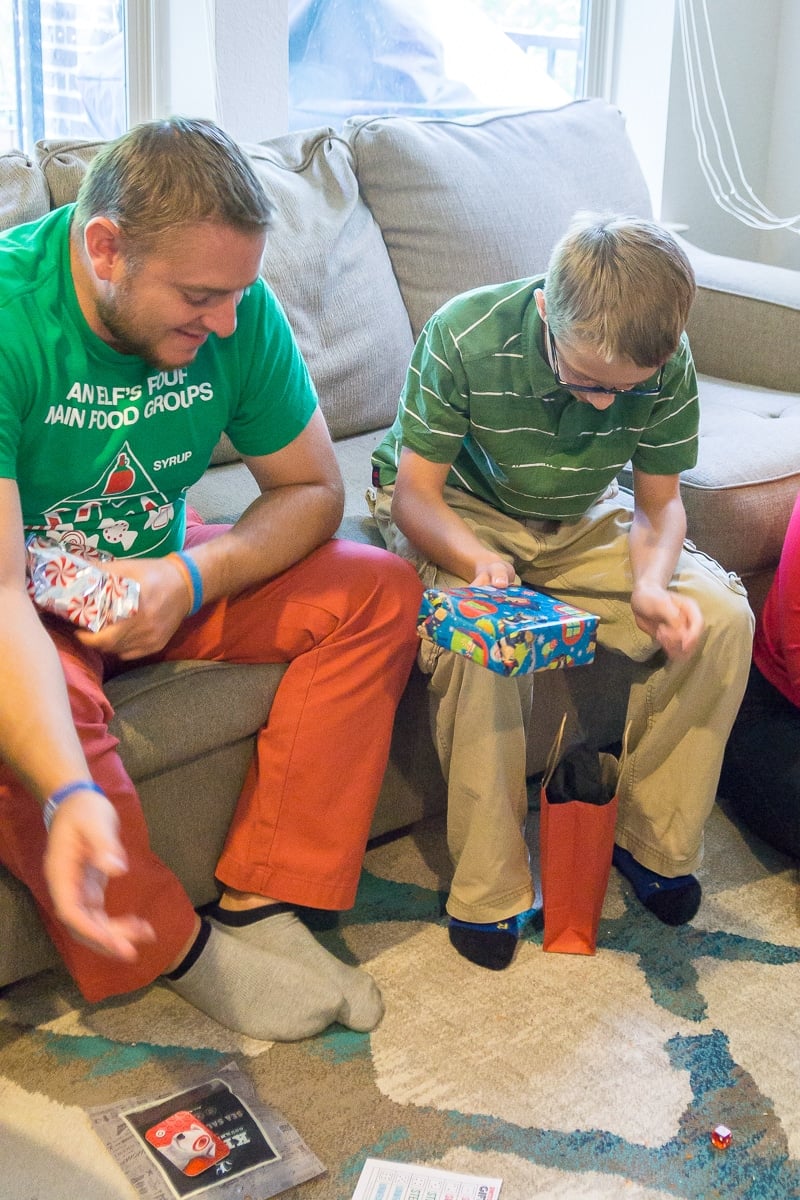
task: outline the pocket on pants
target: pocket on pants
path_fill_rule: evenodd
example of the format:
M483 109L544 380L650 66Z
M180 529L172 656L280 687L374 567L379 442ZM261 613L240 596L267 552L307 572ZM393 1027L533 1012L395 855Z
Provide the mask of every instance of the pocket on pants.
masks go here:
M696 564L705 568L711 574L726 586L735 594L746 598L748 593L746 587L741 578L736 572L728 571L714 558L698 548L690 539L685 539L683 544L686 552L690 554Z

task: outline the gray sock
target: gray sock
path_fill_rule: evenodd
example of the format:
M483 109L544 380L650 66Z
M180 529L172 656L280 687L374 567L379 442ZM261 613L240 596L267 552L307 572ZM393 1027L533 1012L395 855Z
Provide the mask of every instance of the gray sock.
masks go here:
M257 947L232 936L228 930L205 923L194 946L177 970L162 977L176 993L222 1025L253 1038L268 1041L296 1041L318 1033L340 1018L340 1011L347 1006L342 993L332 978L314 972L301 963Z
M300 964L312 972L319 980L327 979L344 994L344 1002L337 1019L355 1031L366 1032L375 1028L383 1016L384 1008L381 994L375 981L366 971L346 964L325 949L298 918L289 904L270 904L258 909L241 912L222 909L217 905L206 910L213 924L243 942Z

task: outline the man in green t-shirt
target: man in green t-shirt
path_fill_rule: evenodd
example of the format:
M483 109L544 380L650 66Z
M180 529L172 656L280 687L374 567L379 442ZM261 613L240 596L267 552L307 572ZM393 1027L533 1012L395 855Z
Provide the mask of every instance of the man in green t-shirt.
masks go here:
M416 651L415 623L421 588L413 569L385 551L332 538L341 518L344 488L311 380L280 305L258 274L273 209L248 160L224 132L209 122L174 119L141 125L99 151L74 204L0 236L0 860L30 888L54 943L87 1000L96 1001L165 978L179 995L236 1031L261 1039L290 1040L318 1032L335 1019L361 1031L375 1027L384 1008L372 977L327 953L297 918L293 905L337 909L352 906L370 823L388 755L394 712ZM102 680L125 664L144 659L287 663L216 870L222 894L201 918L173 873L152 854L137 794L118 755ZM35 609L26 591L25 538L43 535L88 558L111 553L105 569L139 584L138 611L93 633ZM234 526L206 527L186 503L186 490L202 476L221 433L226 432L258 484L259 495ZM183 835L192 838L191 796Z
M629 753L621 775L614 861L648 909L667 924L682 924L696 915L702 892L693 873L701 860L703 827L714 800L723 748L746 683L753 619L741 583L684 541L686 524L678 474L696 462L698 409L696 377L684 328L696 287L690 264L674 239L655 222L582 214L555 248L546 276L481 288L454 298L431 317L417 342L394 426L373 454L374 512L388 547L413 560L426 586L530 584L600 616L598 642L636 661L653 663L647 681L632 688L628 705ZM437 749L448 784L448 836L454 871L448 904L451 943L481 966L500 970L512 960L522 915L534 901L524 830L526 811L525 751L532 692L531 676L503 678L453 653L423 646L420 665L429 673ZM633 467L633 497L621 493L615 477L629 460Z

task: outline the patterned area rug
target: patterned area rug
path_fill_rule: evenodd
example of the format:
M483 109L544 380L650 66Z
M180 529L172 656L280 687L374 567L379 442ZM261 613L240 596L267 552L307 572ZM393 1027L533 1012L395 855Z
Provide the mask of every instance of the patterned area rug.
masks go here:
M613 870L594 958L543 953L535 922L506 972L486 972L462 960L449 946L442 910L448 871L442 824L438 819L369 851L356 908L317 936L340 957L367 964L383 988L388 1013L373 1035L357 1035L336 1025L316 1039L294 1044L259 1043L237 1037L199 1015L162 986L91 1009L58 971L20 983L0 994L0 1195L3 1200L129 1200L136 1194L91 1127L86 1109L135 1096L143 1102L181 1089L198 1076L234 1062L252 1081L259 1097L286 1115L328 1172L284 1194L303 1200L349 1200L366 1156L410 1161L503 1178L501 1200L547 1197L646 1200L668 1197L776 1200L800 1196L800 918L796 867L745 835L719 807L708 826L702 909L691 926L670 930L648 915ZM714 1149L709 1132L721 1122L733 1132L729 1149ZM537 845L536 814L531 814L530 846Z

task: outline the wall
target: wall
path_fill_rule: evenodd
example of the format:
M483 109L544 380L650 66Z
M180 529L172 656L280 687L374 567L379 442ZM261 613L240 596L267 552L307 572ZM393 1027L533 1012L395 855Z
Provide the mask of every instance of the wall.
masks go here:
M286 132L288 116L288 0L170 0L157 11L156 45L159 59L153 103L154 114L177 112L216 119L233 136L243 142L257 142Z
M688 226L687 238L711 251L800 269L800 236L784 230L764 232L746 226L716 206L700 168L690 114L676 0L615 0L616 22L612 72L603 93L625 112L629 131L648 180L655 215L668 223ZM800 213L800 158L796 126L800 102L800 0L706 0L721 83L746 180L763 203L783 217ZM285 132L288 106L287 0L204 0L214 19L207 22L216 48L217 76L214 104L217 117L237 138L254 142ZM692 0L698 23L704 21L702 0ZM196 10L199 0L171 0L172 5L189 4Z
M259 141L286 132L288 117L288 0L215 0L215 35L220 121L233 136L243 141Z
M800 149L797 127L797 115L800 110L800 73L797 68L800 57L800 5L794 0L784 0L778 40L778 53L772 129L769 151L769 161L765 191L765 201L773 212L782 216L793 216L800 213ZM762 261L800 268L800 234L785 231L761 233L759 257Z
M616 0L614 11L614 39L610 73L603 89L604 96L619 107L625 116L627 131L635 148L649 187L654 216L660 215L664 185L665 155L671 84L675 0Z
M746 180L756 197L779 214L790 216L800 211L800 164L797 151L796 114L800 100L800 85L796 77L796 64L800 50L800 6L793 0L726 0L707 0L707 11L720 82L739 155L744 181L738 176L722 110L712 99L711 107L736 190L746 196ZM687 238L712 252L800 268L800 237L787 232L764 232L749 226L719 208L701 171L691 117L680 32L676 13L660 215L664 221L688 224ZM705 57L708 97L715 97L714 75L710 60ZM706 43L702 4L695 0L694 8L702 42Z

